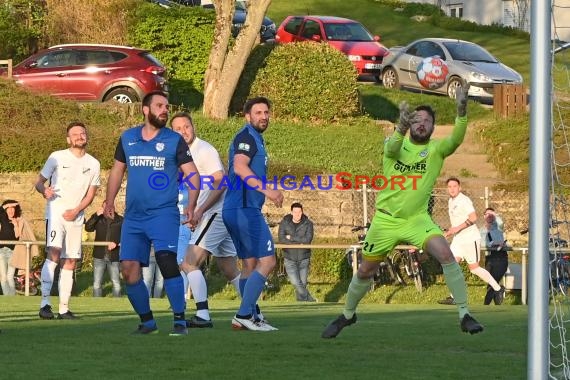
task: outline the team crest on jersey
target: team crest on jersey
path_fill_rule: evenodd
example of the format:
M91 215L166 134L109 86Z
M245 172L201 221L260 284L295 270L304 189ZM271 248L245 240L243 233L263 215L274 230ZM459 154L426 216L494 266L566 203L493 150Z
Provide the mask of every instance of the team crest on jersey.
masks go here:
M420 152L419 155L419 156L423 158L427 156L428 155L428 151L426 150L424 150Z
M191 152L189 148L186 153L188 157L191 157Z
M158 152L159 152L163 151L165 146L164 147L164 143L159 143L161 142L157 143L155 147Z
M249 152L250 150L250 145L246 143L240 143L238 146L238 150L246 151Z

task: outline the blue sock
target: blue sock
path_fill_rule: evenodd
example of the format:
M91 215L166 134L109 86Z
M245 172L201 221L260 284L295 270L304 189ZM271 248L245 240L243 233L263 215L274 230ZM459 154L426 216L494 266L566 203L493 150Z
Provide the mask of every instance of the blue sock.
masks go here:
M164 279L164 285L165 291L170 303L174 315L184 313L185 306L184 289L184 283L181 275L168 279ZM185 321L178 321L175 317L175 322L186 323Z
M240 277L239 283L239 287L240 293L242 296L244 293L245 286L247 282L247 278Z
M255 312L255 306L260 295L264 288L265 284L266 278L257 271L253 271L247 280L242 295L242 301L238 313L240 316L253 315Z
M139 316L148 315L151 313L148 290L141 277L141 279L136 283L134 284L126 284L126 290L128 298L135 311ZM153 327L157 325L153 318L149 320L143 321L143 324L148 327Z

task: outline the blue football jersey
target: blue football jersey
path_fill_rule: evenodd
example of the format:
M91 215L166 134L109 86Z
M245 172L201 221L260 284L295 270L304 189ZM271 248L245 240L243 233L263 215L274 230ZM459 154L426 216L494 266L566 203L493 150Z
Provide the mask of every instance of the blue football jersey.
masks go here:
M249 167L260 180L264 181L267 174L267 168L268 158L263 139L261 134L250 125L248 123L238 132L230 145L229 151L228 180L229 182L224 201L223 209L229 209L250 207L261 209L265 201L265 195L257 190L245 185L244 181L235 174L234 167L234 156L237 154L244 154L250 158Z
M146 216L172 212L179 213L177 207L179 192L178 176L179 166L192 161L190 150L181 135L168 128L162 128L153 140L145 141L142 137L142 125L126 130L121 136L115 152L115 159L126 164L127 169L126 207L125 216Z

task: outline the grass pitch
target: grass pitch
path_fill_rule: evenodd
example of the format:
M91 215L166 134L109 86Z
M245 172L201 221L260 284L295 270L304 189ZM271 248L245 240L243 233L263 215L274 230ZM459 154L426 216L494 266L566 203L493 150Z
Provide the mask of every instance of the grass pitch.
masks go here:
M155 336L130 336L139 322L127 299L72 297L71 310L82 318L76 321L62 320L38 320L39 297L0 297L0 344L2 373L13 379L28 379L37 377L45 379L169 379L180 378L203 379L423 379L523 379L526 371L527 306L471 306L472 312L485 327L484 333L471 336L460 331L456 306L426 305L363 304L358 310L358 323L348 327L335 339L325 340L320 335L325 326L341 312L343 305L335 303L319 303L313 304L261 302L264 314L279 331L266 333L232 330L230 320L238 306L238 301L211 301L214 329L191 329L187 337L172 337L168 335L172 323L167 299L152 299L151 304L161 332ZM57 311L57 298L53 298L54 311Z

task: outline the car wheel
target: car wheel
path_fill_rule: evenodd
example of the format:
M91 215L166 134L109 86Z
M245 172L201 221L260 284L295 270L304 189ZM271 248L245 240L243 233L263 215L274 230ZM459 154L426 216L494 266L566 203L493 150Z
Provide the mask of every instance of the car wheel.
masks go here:
M394 68L390 67L386 69L385 70L382 75L382 82L384 87L389 88L398 89L400 88L398 75Z
M462 82L461 78L455 77L448 82L447 92L448 96L452 99L455 99L457 94L458 90L460 90L462 86Z
M134 90L126 87L118 88L111 91L105 96L104 101L115 101L119 103L132 103L140 101L140 100Z

